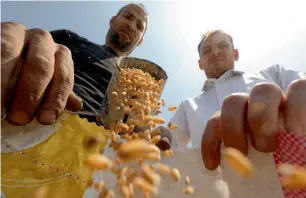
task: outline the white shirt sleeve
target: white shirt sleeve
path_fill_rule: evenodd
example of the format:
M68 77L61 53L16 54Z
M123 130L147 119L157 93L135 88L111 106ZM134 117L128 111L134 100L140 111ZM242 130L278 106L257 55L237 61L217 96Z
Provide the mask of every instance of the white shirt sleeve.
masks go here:
M171 132L172 136L172 140L171 147L174 148L186 148L190 142L190 134L187 119L186 113L184 107L185 99L179 106L173 117L170 120L171 123L178 125L178 126L176 129Z
M259 73L265 77L266 78L272 80L278 85L279 85L282 90L285 92L290 83L291 83L296 80L301 79L306 79L306 74L305 72L301 72L288 69L286 69L283 67L279 65L274 65L260 71Z

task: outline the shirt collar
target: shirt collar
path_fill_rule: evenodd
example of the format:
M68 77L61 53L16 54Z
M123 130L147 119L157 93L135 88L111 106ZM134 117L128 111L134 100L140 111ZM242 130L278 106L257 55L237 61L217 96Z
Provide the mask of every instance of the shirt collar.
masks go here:
M112 49L106 45L102 45L101 48L101 49L103 52L103 53L107 54L111 57L117 57L118 58L119 57L117 53Z
M245 73L241 71L232 70L228 70L230 71L225 72L221 77L217 79L215 78L210 78L206 80L202 89L202 91L207 91L212 88L213 88L215 84L218 80L220 82L227 80L232 77L236 75L241 75Z

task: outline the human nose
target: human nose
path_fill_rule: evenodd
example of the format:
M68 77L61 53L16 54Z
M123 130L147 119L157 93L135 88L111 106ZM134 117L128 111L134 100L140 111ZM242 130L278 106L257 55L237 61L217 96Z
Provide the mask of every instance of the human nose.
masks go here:
M133 20L132 21L128 21L127 24L127 28L128 26L129 30L134 31L136 30L137 26L136 22Z
M219 48L215 47L213 47L212 50L212 54L214 55L218 55L219 51L220 52Z

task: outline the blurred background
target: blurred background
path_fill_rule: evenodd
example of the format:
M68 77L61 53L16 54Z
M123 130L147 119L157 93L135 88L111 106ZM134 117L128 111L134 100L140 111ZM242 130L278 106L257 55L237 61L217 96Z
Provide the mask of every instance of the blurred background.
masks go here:
M168 105L178 105L184 99L199 94L205 80L205 74L199 68L197 63L198 59L197 46L202 34L211 29L222 29L233 35L235 47L240 51L240 59L236 64L236 69L248 72L254 72L259 69L275 64L280 64L289 69L306 71L306 14L302 0L283 1L277 0L263 1L259 0L253 1L234 0L230 1L186 0L176 1L132 1L139 3L143 3L149 13L149 24L143 42L130 56L147 59L161 66L167 73L169 77L163 95ZM1 21L14 21L23 24L29 28L41 28L49 30L62 29L69 29L94 42L104 44L105 36L109 26L109 19L124 5L131 2L127 1L33 1L27 2L23 1L1 1ZM162 116L168 120L173 114L165 110Z

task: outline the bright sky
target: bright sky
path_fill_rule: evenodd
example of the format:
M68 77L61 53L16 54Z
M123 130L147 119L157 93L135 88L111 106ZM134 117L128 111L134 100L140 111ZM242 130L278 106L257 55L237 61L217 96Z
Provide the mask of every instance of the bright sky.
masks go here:
M180 30L182 35L188 44L193 48L199 43L199 36L209 29L222 29L233 35L236 46L239 48L242 55L240 61L255 61L261 59L267 54L289 43L294 39L303 39L301 34L306 32L306 25L304 7L304 1L284 1L274 0L264 1L260 0L254 1L237 0L225 1L203 1L192 0L190 1L180 1Z
M236 68L248 72L253 72L261 68L277 63L289 68L306 72L306 14L302 0L281 1L271 0L256 0L251 1L235 0L214 1L210 0L182 0L180 1L166 1L142 2L150 14L149 26L142 45L133 52L131 56L147 59L156 63L165 69L169 76L163 96L168 104L178 105L184 98L196 96L200 91L205 79L204 73L198 69L197 60L198 60L197 47L201 34L210 29L222 29L233 35L235 47L240 50L240 60L236 63ZM1 13L2 21L14 21L25 24L28 28L44 28L48 30L63 28L72 30L92 41L103 44L108 27L109 19L128 1L120 2L71 2L33 2L1 2ZM173 115L167 112L161 115L168 119Z

